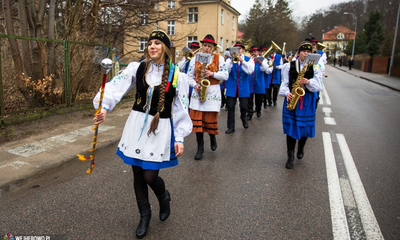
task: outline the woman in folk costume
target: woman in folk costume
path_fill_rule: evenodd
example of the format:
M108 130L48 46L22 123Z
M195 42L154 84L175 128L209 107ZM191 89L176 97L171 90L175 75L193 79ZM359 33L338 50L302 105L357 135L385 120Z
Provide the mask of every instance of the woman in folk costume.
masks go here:
M130 63L124 71L106 84L102 110L94 119L96 124L102 123L105 119L107 112L111 111L124 95L135 85L137 89L136 100L127 121L118 147L117 154L125 163L132 166L134 177L134 188L140 215L140 221L136 231L137 238L142 238L146 235L151 216L151 211L148 196L148 185L152 189L158 199L160 207L159 217L162 222L170 216L170 193L166 190L164 181L159 175L160 169L176 166L178 162L177 157L182 155L184 148L183 142L185 137L189 135L192 129L192 123L188 114L188 103L189 77L183 73L179 73L178 67L171 63L170 40L164 31L153 31L150 35L145 54L145 59L142 63L134 62ZM99 93L94 100L95 103L99 98Z
M224 57L219 54L212 54L217 45L212 35L209 34L201 41L202 45L202 53L207 53L213 55L209 59L204 71L204 76L210 81L210 85L207 88L205 101L200 101L199 96L201 87L200 83L201 79L202 63L196 61L195 57L192 59L190 65L188 75L192 80L189 85L196 90L192 92L190 104L190 114L193 124L193 132L195 132L198 146L197 152L194 158L196 160L201 160L204 150L204 133L207 132L210 137L211 150L214 151L217 149L217 144L216 137L219 133L218 128L218 116L221 106L221 98L220 81L226 81L228 78L228 73L225 64Z
M288 110L287 105L292 99L292 86L296 81L299 73L304 66L307 55L312 52L312 48L311 43L304 41L299 48L299 58L295 61L290 62L290 67L283 68L282 83L279 91L279 95L285 97L284 101L282 118L284 134L286 134L287 150L288 158L285 167L289 169L293 167L295 145L297 140L299 140L298 146L297 157L299 160L303 158L304 154L304 147L308 138L315 136L315 110L316 99L314 93L322 90L322 71L318 64L310 67L299 81L300 86L304 86L305 94L299 100L294 110Z

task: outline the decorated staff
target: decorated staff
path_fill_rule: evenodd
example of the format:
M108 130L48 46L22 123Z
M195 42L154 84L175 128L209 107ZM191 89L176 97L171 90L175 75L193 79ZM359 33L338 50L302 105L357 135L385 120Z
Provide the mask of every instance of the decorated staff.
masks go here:
M101 61L101 65L104 71L103 78L100 90L100 100L98 101L99 105L94 115L95 116L101 111L102 107L102 102L104 95L104 90L109 70L112 68L112 60L108 58L106 58ZM92 171L94 167L95 163L95 152L94 152L96 148L97 142L98 133L99 125L96 125L91 129L95 131L93 138L92 147L93 148L88 151L92 153L89 157L84 157L84 155L77 154L77 155L81 161L85 161L89 159L90 157L91 161L91 167L86 171L89 175Z

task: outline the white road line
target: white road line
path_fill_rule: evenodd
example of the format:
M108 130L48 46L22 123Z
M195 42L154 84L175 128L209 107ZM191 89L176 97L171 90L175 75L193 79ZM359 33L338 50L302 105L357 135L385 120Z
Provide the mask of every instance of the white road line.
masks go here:
M326 164L327 176L328 187L330 204L333 236L333 240L343 240L350 239L350 235L348 227L346 215L344 206L336 164L332 145L330 133L326 132L322 132Z
M331 105L331 101L325 87L325 85L323 85L323 91L325 96L326 102L327 105Z
M371 240L384 239L367 196L361 180L351 154L348 146L343 134L336 134L338 141L342 154L352 189L357 206L366 236L366 238Z
M330 116L330 115L332 112L331 108L327 107L323 107L322 110L324 113L325 114L324 121L326 125L336 125L336 123L335 119Z

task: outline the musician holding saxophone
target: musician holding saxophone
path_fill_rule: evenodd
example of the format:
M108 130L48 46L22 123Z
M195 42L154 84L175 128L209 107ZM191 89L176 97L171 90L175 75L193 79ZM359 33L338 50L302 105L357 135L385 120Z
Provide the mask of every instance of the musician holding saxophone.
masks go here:
M194 159L199 160L201 159L204 151L204 132L208 133L210 137L211 149L214 152L217 148L217 144L216 137L219 133L218 128L218 116L221 106L221 98L220 81L226 81L228 78L228 72L225 65L224 57L218 54L213 54L214 51L217 45L212 35L209 34L201 41L202 45L202 49L197 54L196 58L192 58L187 75L193 79L188 84L194 88L189 106L190 110L189 114L192 120L193 124L192 132L195 132L198 146Z
M297 139L299 141L298 146L297 157L299 160L303 158L304 154L304 147L308 137L315 137L315 106L316 102L315 93L322 90L322 71L317 62L313 62L309 65L307 64L306 59L307 55L312 53L312 46L310 42L304 40L298 48L299 58L295 61L290 62L290 67L284 68L282 76L282 83L279 91L279 95L285 97L282 114L283 129L286 136L287 150L288 158L285 167L289 169L293 168L294 156L294 151ZM300 95L296 93L298 90L302 90Z

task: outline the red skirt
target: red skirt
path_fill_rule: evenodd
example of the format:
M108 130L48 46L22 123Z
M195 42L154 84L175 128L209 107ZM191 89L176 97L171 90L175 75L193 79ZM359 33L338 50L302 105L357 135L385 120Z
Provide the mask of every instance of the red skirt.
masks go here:
M190 110L189 114L193 124L193 127L192 132L206 132L210 134L217 135L219 134L217 121L218 119L218 112L204 112L190 109Z

